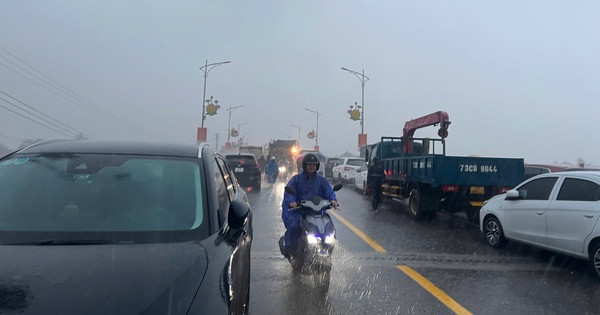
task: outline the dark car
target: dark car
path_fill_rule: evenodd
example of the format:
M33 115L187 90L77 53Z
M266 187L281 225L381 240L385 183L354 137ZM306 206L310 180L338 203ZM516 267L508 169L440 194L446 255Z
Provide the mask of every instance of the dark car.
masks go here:
M252 239L252 212L245 192L237 185L225 159L208 146L96 141L61 140L44 142L26 148L0 159L0 263L3 273L0 277L0 310L24 314L247 314L249 300L250 254Z
M333 167L343 161L341 158L328 158L325 164L324 165L325 177L329 178L333 178Z
M237 154L233 155L226 155L225 157L231 169L234 173L239 184L250 192L260 192L261 188L261 169L255 156L251 154Z

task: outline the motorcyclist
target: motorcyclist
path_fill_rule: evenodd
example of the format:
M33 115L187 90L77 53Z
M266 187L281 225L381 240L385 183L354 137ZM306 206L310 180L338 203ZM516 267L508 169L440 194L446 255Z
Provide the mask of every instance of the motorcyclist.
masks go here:
M279 166L274 156L272 156L267 164L266 163L265 169L265 173L267 177L269 183L274 183L276 180L278 176L279 172Z
M384 170L379 157L374 157L371 164L368 169L367 185L368 185L371 195L372 207L373 211L377 211L378 206L380 201L381 191L382 182L384 178Z
M291 264L294 269L298 268L294 260L292 250L293 246L299 238L301 233L300 224L302 217L301 213L289 209L297 207L299 200L308 200L316 195L324 199L330 200L332 208L336 208L339 206L336 195L331 185L327 179L317 173L320 165L320 161L317 155L313 153L307 153L302 160L302 172L293 176L286 185L296 190L294 195L285 192L282 204L282 219L286 229L284 242L285 246L286 257L290 259Z

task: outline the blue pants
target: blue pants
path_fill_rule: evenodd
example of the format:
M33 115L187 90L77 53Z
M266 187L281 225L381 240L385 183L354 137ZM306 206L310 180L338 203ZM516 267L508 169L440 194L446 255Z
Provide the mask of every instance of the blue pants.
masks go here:
M300 222L302 217L300 213L296 212L291 212L287 211L282 217L284 225L286 229L285 236L285 249L289 256L293 247L299 238L301 234Z

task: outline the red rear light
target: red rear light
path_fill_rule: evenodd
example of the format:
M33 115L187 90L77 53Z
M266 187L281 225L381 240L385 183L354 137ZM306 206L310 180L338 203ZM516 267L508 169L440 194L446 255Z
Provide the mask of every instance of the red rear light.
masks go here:
M459 190L459 186L457 185L444 185L443 188L443 192L458 192Z
M498 189L498 193L500 194L508 192L511 188L509 187L499 187Z

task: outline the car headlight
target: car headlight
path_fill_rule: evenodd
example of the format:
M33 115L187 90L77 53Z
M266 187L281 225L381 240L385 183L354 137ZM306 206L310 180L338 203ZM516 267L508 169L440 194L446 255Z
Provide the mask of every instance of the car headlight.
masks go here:
M286 171L286 167L284 166L280 166L279 168L279 172L285 172Z

